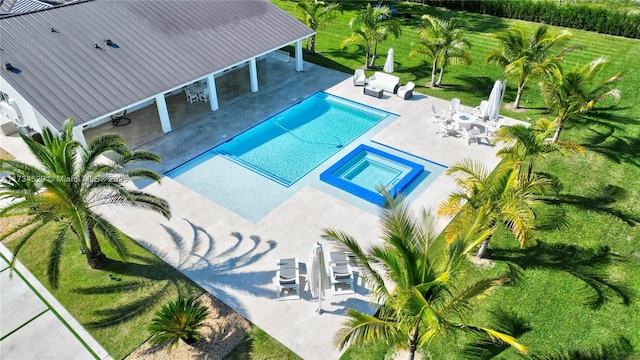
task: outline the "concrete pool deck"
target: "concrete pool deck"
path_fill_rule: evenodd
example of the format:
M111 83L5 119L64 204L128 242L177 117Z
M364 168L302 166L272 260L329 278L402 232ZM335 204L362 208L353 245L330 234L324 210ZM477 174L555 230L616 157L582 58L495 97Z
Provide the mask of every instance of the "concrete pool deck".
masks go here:
M153 184L144 189L170 201L173 216L170 222L150 212L134 210L110 209L102 211L118 227L303 358L308 359L336 359L342 353L332 345L332 340L344 319L348 307L371 312L368 300L369 291L356 275L356 293L352 295L334 295L327 289L322 305L324 314L316 314L317 304L305 287L305 277L300 279L303 288L300 300L277 301L275 279L276 262L280 258L297 257L299 261L308 265L313 243L322 242L326 257L333 246L320 238L324 228L340 229L353 236L364 246L378 241L380 235L377 214L357 206L348 197L335 197L315 186L305 186L268 214L255 223L165 177L161 185ZM291 74L280 82L250 94L219 110L152 141L145 143L142 148L160 153L163 163L149 167L162 173L209 149L230 136L249 127L317 91L323 91L398 114L399 118L371 137L372 141L448 166L463 158L480 160L491 170L500 161L495 155L499 148L483 144L469 144L461 137L444 137L436 134L438 125L431 122L431 104L447 110L449 101L416 93L409 101L385 92L382 99L364 95L361 87L353 87L350 75L305 63L305 72ZM454 181L443 173L426 189L417 188L411 195L414 210L433 209L455 188ZM16 145L8 151L21 160L25 150ZM507 118L507 125L518 122ZM463 104L464 109L470 113L470 106ZM446 219L439 223L444 228Z

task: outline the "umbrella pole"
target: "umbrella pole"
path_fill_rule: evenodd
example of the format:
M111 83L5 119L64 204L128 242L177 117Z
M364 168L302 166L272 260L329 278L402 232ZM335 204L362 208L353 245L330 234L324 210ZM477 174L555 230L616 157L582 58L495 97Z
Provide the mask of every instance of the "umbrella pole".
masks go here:
M318 285L318 307L316 311L319 315L323 313L322 304L322 295L324 276L325 278L326 274L322 274L324 266L322 266L324 263L323 253L321 244L318 241L317 245L319 250L318 255L318 280L319 278Z

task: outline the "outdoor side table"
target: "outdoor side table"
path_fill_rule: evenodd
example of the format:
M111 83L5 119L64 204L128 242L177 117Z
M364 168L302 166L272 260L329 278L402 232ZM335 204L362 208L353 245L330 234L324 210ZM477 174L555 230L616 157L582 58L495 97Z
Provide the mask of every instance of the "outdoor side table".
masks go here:
M382 97L383 93L383 89L379 88L371 87L373 86L366 85L364 88L364 94L375 97L380 98Z

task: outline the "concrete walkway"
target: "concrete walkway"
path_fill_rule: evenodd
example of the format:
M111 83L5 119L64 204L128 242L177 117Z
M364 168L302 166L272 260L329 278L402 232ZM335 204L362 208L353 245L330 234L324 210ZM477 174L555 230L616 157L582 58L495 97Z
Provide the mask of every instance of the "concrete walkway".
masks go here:
M109 355L25 267L18 260L12 273L9 268L9 262L12 257L11 253L4 245L0 244L0 329L0 359L19 359L23 360L32 359L112 359Z

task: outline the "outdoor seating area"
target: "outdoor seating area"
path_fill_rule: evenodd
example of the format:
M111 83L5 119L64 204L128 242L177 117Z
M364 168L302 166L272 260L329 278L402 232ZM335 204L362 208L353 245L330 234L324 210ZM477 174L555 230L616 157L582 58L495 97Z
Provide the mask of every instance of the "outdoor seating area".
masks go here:
M433 122L439 125L436 134L440 134L444 137L451 136L464 138L468 144L475 142L479 144L484 138L490 146L491 144L490 138L495 137L497 131L505 124L505 118L498 116L496 121L490 121L487 112L489 101L484 101L477 107L473 109L474 114L465 113L459 99L454 97L450 102L448 112L437 108L433 103L431 107L431 111Z
M395 95L399 86L399 81L400 81L399 77L381 72L375 72L368 80L368 85L369 85L375 88L380 88Z
M197 83L184 87L187 101L192 104L199 101L206 102L210 101L210 94L208 84L205 82L195 82Z
M276 296L277 300L298 300L302 298L301 291L308 291L313 299L321 295L320 289L324 289L330 284L333 295L355 294L355 283L354 270L351 264L352 261L346 253L338 251L331 251L329 255L328 270L325 264L324 252L321 245L315 244L308 264L300 263L297 258L286 258L278 260L275 281L276 279ZM305 279L306 286L301 290L299 278L300 277L300 267L306 268L306 272L302 275Z

